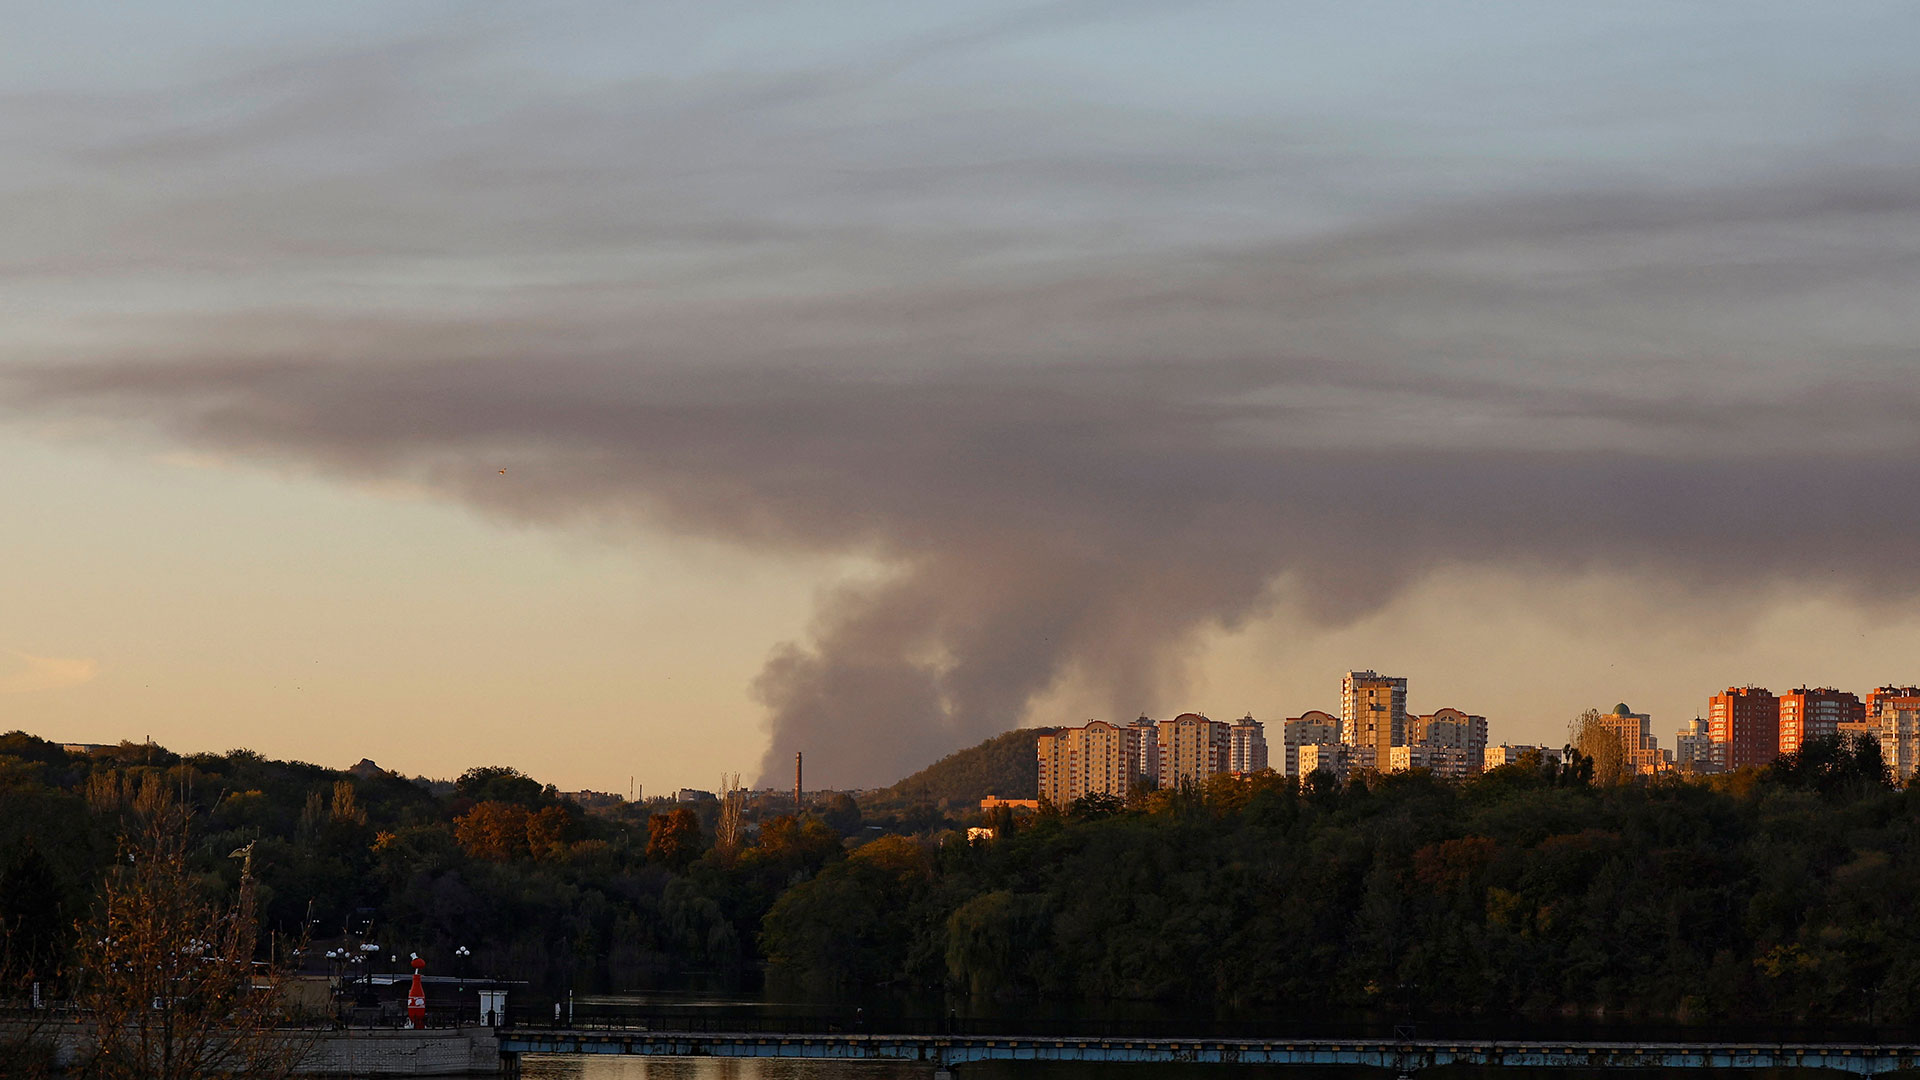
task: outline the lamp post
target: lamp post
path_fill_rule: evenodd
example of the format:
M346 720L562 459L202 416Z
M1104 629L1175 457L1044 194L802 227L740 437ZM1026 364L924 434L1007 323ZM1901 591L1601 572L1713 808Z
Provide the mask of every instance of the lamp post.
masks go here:
M359 954L356 958L356 962L362 964L364 973L366 992L370 997L373 993L372 986L372 967L371 960L380 950L379 944L372 942L363 942L359 947Z
M471 950L462 944L455 949L454 954L456 961L456 972L458 980L458 988L456 994L456 1026L460 1025L464 1007L464 980L468 963L471 956Z

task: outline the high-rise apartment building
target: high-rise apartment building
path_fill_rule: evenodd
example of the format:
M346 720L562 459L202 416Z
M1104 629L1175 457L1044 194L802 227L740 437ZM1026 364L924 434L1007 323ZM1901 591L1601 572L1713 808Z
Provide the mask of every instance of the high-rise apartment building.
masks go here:
M1451 708L1444 708L1434 713L1408 718L1407 745L1465 751L1473 763L1470 772L1477 774L1487 745L1488 731L1486 718Z
M1290 776L1304 776L1298 753L1302 747L1341 743L1341 721L1336 717L1323 711L1311 710L1299 716L1285 720L1282 726L1283 756L1283 773Z
M1764 766L1776 758L1779 752L1779 702L1770 691L1760 687L1730 687L1724 692L1710 698L1707 716L1710 740L1715 762L1722 770L1731 771L1750 766Z
M1079 728L1065 728L1052 735L1040 737L1037 744L1040 798L1057 806L1066 806L1085 795L1101 792L1125 798L1134 791L1139 781L1140 731L1132 725L1120 726L1096 719Z
M1855 694L1829 688L1809 688L1802 686L1779 697L1779 753L1783 755L1796 752L1809 741L1839 734L1841 723L1857 724L1866 718L1865 705Z
M1236 775L1245 775L1268 768L1269 750L1264 734L1264 725L1249 714L1229 726L1229 771Z
M1406 703L1407 680L1403 677L1382 676L1371 670L1348 672L1342 679L1342 741L1356 747L1364 746L1373 750L1377 761L1390 761L1392 746L1405 745L1407 724Z
M1141 715L1128 726L1138 734L1138 772L1150 787L1158 788L1160 780L1160 763L1158 729L1157 723L1145 715Z
M1920 687L1888 685L1870 691L1863 705L1865 714L1864 725L1867 731L1879 740L1883 759L1895 778L1903 781L1913 778L1920 769Z
M1172 719L1158 721L1159 781L1164 789L1186 783L1201 784L1216 775L1229 773L1231 764L1232 737L1229 724L1211 720L1199 713L1184 713Z
M1652 735L1650 714L1635 713L1626 703L1619 703L1609 712L1601 715L1601 725L1619 739L1628 769L1639 774L1652 774L1663 770L1668 764L1666 757L1659 749L1656 736Z

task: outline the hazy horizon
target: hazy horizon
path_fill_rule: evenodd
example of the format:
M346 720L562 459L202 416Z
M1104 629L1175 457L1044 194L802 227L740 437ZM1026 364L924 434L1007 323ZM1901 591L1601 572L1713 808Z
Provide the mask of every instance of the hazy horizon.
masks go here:
M0 281L0 690L0 724L64 741L139 740L440 776L503 762L569 789L710 787L724 771L779 778L797 747L822 786L876 787L1008 727L1199 710L1220 719L1332 709L1349 667L1408 676L1411 708L1486 714L1496 741L1559 743L1572 715L1623 701L1652 714L1661 742L1727 684L1870 686L1917 681L1920 349L1920 124L1912 6L1800 2L1722 8L1645 3L1600 8L1288 4L801 4L253 7L225 2L16 10L0 67Z

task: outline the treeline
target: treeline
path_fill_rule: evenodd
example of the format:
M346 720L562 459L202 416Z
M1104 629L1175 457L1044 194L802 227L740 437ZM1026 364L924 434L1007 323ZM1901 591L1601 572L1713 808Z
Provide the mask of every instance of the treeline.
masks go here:
M1031 815L999 811L984 821L891 818L885 833L849 799L719 829L718 807L630 806L592 815L512 768L475 769L448 785L269 761L247 752L183 757L140 745L78 756L19 733L0 738L0 961L16 987L28 973L56 988L131 806L165 799L190 811L193 866L209 895L234 893L247 844L270 942L298 943L362 930L398 955L419 951L440 972L456 972L455 948L471 950L470 972L580 988L638 989L675 972L739 979L767 964L783 977L838 991L946 991L1003 999L1168 1001L1191 1010L1340 1008L1486 1015L1596 1013L1638 1018L1910 1021L1920 1017L1920 940L1909 914L1920 880L1920 792L1890 785L1873 744L1818 743L1773 767L1720 777L1603 784L1579 754L1565 769L1533 760L1455 784L1418 772L1338 783L1319 773L1303 785L1269 773L1121 801L1101 796ZM993 838L969 840L963 824L990 826Z
M1689 1021L1910 1021L1920 1017L1920 937L1910 904L1920 887L1920 791L1892 787L1874 745L1826 741L1769 768L1707 779L1672 778L1597 786L1589 759L1561 769L1534 760L1454 784L1417 772L1337 783L1318 773L1304 787L1272 774L1150 795L1127 806L1105 797L1025 819L1002 816L992 842L874 843L786 891L768 914L762 939L775 962L827 982L941 982L977 993L1075 999L1157 999L1196 1007L1554 1016L1577 1015Z
M506 766L470 770L451 783L428 783L370 770L346 772L264 758L250 751L182 756L154 746L128 744L81 754L18 732L0 737L0 965L7 997L35 982L58 995L75 956L75 927L90 915L104 870L137 820L136 806L166 802L187 812L192 867L208 896L231 896L238 888L242 861L229 855L249 845L263 932L262 955L307 943L378 942L377 958L419 952L437 971L528 980L541 987L629 988L692 971L733 982L757 965L760 919L780 891L842 857L848 840L866 832L858 806L846 796L827 797L805 818L745 811L741 841L727 848L714 844L719 805L626 804L610 812L588 813L558 792ZM325 963L317 946L306 957L309 971Z

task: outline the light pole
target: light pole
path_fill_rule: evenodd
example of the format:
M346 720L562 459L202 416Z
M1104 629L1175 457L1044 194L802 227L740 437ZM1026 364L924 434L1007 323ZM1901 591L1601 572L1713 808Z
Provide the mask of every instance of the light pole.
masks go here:
M361 963L365 974L366 992L370 997L373 993L372 988L372 957L380 951L379 944L372 942L363 942L359 947L359 954L356 958L356 962Z
M456 1008L456 1027L459 1023L458 1017L463 1016L464 1002L464 980L468 963L471 956L471 950L462 944L456 948L454 952L458 982L458 989L456 995L456 1001L460 1003Z

